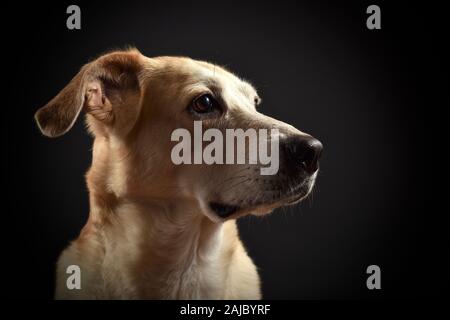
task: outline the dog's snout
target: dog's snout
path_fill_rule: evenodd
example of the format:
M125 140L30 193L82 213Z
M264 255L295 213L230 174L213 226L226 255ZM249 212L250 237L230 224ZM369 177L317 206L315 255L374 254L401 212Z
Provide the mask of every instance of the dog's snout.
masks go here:
M302 136L300 137L292 137L286 140L284 144L284 152L287 159L290 165L301 166L310 174L314 173L318 169L319 165L319 159L321 155L323 147L320 141L310 136Z

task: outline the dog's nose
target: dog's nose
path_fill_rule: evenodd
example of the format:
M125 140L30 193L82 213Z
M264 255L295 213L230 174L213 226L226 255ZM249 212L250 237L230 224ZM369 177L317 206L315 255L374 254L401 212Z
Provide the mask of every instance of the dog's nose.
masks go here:
M310 136L300 136L298 137L291 137L284 143L285 155L288 159L290 163L296 165L300 165L310 174L314 173L318 169L319 165L318 161L321 155L323 147L320 141Z

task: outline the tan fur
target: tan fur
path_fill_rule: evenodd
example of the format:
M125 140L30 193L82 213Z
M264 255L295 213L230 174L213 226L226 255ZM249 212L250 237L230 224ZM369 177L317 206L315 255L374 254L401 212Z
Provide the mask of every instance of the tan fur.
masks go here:
M302 133L291 126L256 112L255 106L260 100L252 86L222 68L211 64L178 57L147 58L135 50L107 54L84 66L78 75L52 100L35 114L43 134L52 137L62 135L70 129L81 110L86 112L88 128L94 137L92 165L86 176L90 200L90 217L79 236L62 254L58 262L56 298L62 299L261 299L260 280L255 266L247 254L239 238L235 219L247 213L263 214L285 203L286 199L248 208L227 219L217 218L207 208L206 203L214 197L224 201L247 194L249 189L257 186L253 171L243 166L174 166L170 159L170 133L177 128L192 128L192 120L184 110L190 101L203 92L213 92L221 98L227 106L227 115L222 119L204 120L204 127L233 128L262 128L277 127L285 135ZM66 286L66 267L77 264L81 269L81 290L68 290ZM251 178L230 191L226 180L243 171Z

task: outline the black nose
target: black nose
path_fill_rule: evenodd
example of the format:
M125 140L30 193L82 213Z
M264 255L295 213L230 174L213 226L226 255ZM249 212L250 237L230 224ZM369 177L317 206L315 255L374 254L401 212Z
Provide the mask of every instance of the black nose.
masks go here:
M299 136L297 137L290 137L283 143L285 155L290 165L298 166L299 165L301 166L310 174L314 173L318 168L320 166L318 161L322 152L323 147L320 141L310 136Z

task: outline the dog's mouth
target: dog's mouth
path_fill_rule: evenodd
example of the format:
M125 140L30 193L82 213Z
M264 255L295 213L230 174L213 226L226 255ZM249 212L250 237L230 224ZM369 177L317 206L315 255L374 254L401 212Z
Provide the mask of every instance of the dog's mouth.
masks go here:
M212 211L218 216L224 219L229 217L235 213L240 209L240 207L235 205L229 205L215 202L211 202L209 205Z
M259 209L264 209L268 212L279 207L293 205L301 201L308 196L311 187L308 183L301 183L298 187L283 195L275 198L271 197L256 202L248 201L241 201L242 204L231 204L220 202L209 202L209 206L212 212L222 219L226 219L234 215L239 216L246 213L250 213L256 211L262 211Z

